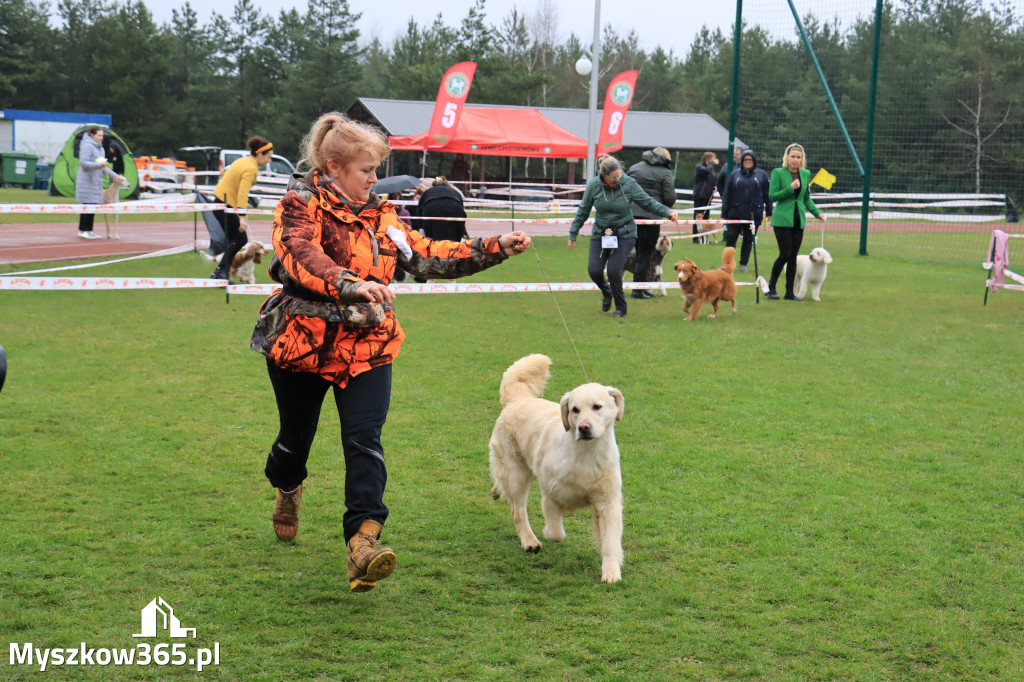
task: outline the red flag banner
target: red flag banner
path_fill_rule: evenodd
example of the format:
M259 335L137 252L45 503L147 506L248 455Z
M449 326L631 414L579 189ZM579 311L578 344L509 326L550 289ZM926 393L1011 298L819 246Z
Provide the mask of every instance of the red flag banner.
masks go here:
M462 62L451 67L445 74L441 81L429 130L430 147L440 147L450 141L454 133L466 101L477 64L473 62Z
M619 151L623 146L623 124L626 114L633 99L638 71L630 70L619 74L612 79L607 90L603 111L601 128L597 148L597 155Z

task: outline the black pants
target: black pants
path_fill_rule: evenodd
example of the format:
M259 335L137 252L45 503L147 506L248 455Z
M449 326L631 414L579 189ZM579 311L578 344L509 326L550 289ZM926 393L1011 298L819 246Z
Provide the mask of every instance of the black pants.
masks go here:
M802 243L804 230L798 227L773 227L780 254L773 265L769 285L770 291L775 291L777 281L783 268L786 267L786 293L795 295L794 286L797 267L796 262L798 253Z
M711 195L704 197L694 196L694 206L699 207L710 206L712 199ZM710 216L710 208L700 210L694 210L694 220L707 220ZM705 226L694 224L692 230L693 235L703 231ZM699 243L700 238L694 238L692 243Z
M636 239L619 237L617 249L601 249L601 237L595 235L590 238L590 245L588 263L588 274L592 280L601 290L605 296L611 295L615 303L615 309L624 313L627 312L627 305L623 290L623 272L626 259L634 246ZM605 276L605 268L607 264L607 280Z
M738 240L742 235L742 241L739 265L747 265L753 244L754 236L753 232L748 224L729 223L726 228L726 233L725 242L727 247L735 247Z
M307 476L306 464L317 429L321 408L328 389L332 389L340 420L342 445L345 461L345 513L343 519L344 534L346 542L355 534L363 520L372 519L382 524L386 521L389 511L383 502L387 473L380 437L389 407L392 372L391 364L383 365L352 378L343 390L316 374L292 372L280 369L268 360L268 371L274 390L280 417L280 430L267 459L265 474L274 487L288 489L302 482Z
M239 214L233 213L226 213L223 209L212 212L224 229L226 242L224 253L217 267L228 277L235 255L248 243L248 234L240 231L240 221Z
M78 228L79 232L93 232L95 213L81 213L80 215Z
M651 259L660 235L661 224L657 225L638 225L638 237L636 241L636 248L637 254L634 267L633 282L645 282L649 281L647 277Z

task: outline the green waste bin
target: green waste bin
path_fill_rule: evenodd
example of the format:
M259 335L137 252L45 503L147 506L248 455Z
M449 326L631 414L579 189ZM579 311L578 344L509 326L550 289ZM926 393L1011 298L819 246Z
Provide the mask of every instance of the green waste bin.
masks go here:
M0 184L7 185L21 185L30 187L34 186L36 173L37 155L21 152L9 151L0 152Z

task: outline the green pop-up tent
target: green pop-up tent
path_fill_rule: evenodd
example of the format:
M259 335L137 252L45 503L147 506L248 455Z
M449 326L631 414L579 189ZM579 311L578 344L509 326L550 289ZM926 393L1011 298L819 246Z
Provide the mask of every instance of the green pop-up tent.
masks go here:
M79 151L82 138L94 125L90 124L79 127L67 141L54 164L52 177L50 183L50 194L55 196L62 195L68 197L75 197L75 182L79 167ZM132 153L123 139L107 125L94 124L104 130L104 140L103 144L108 160L119 158L125 163L123 171L111 164L111 169L123 175L130 184L120 190L119 195L121 199L137 196L139 189L138 171ZM109 186L110 180L104 176L104 187Z

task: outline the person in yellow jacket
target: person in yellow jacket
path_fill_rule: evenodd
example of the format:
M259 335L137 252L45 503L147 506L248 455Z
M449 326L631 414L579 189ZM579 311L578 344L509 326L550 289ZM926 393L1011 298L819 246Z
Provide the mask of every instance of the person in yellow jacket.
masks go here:
M397 267L419 277L455 278L476 273L529 249L531 238L519 231L462 242L429 239L399 220L395 205L372 192L377 169L390 153L387 139L380 130L332 111L316 120L303 142L303 159L312 167L303 177L294 177L276 210L272 239L275 255L269 275L284 286L264 302L252 336L251 348L264 355L279 414L279 430L266 460L265 475L276 491L272 521L277 538L290 542L296 537L302 486L323 403L329 391L333 394L341 426L341 442L345 465L343 533L349 556L347 576L351 592L368 592L397 567L395 551L381 544L380 535L389 513L384 497L387 474L381 436L390 403L393 362L406 335L394 312L392 282ZM444 366L438 365L438 381L444 383Z
M215 198L232 208L243 209L248 207L249 191L256 181L259 170L271 161L273 153L273 145L261 136L253 136L248 139L246 145L251 155L237 159L226 170L214 190ZM211 279L228 279L234 257L248 241L248 223L246 214L228 213L222 210L212 212L224 230L226 239L225 251L216 268L211 275Z
M801 245L806 224L806 213L809 212L824 223L826 218L810 197L811 174L806 168L804 148L798 144L790 144L785 151L781 167L774 169L770 177L769 198L774 204L771 224L779 249L779 255L772 268L767 299L778 300L776 284L782 270L786 268L786 300L799 301L794 289L797 256Z

